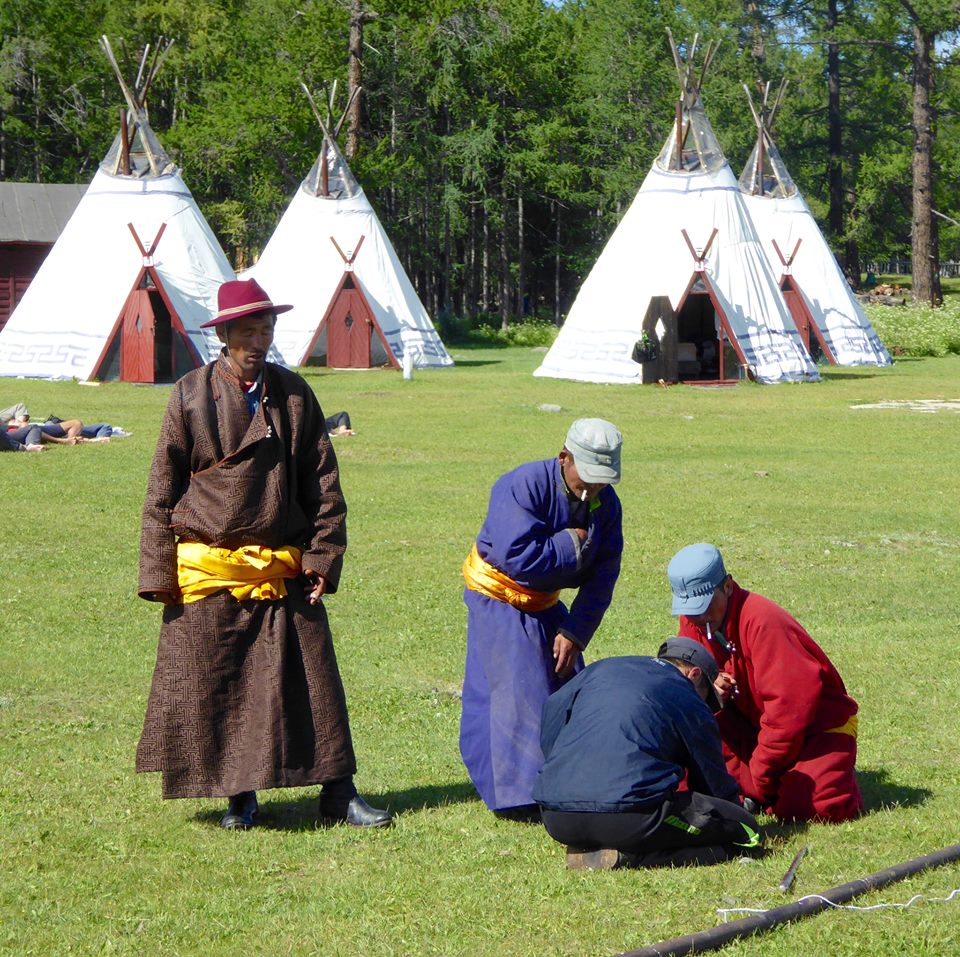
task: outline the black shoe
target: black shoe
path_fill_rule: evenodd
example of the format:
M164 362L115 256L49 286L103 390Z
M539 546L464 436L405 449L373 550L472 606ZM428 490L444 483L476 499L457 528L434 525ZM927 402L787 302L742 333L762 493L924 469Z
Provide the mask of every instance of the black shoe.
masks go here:
M392 822L392 816L388 811L374 808L367 804L360 795L356 794L345 803L339 798L333 798L322 793L320 800L320 815L325 821L333 823L345 823L351 826L360 828L379 827L389 826Z
M259 809L255 791L246 791L230 797L227 811L220 821L220 827L229 830L247 830L254 826L256 817Z

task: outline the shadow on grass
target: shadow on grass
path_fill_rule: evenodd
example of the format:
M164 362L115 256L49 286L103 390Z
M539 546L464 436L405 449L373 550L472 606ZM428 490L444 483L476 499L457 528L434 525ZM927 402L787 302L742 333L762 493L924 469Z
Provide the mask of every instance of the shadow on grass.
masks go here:
M473 786L468 782L452 782L447 784L413 788L379 793L361 790L362 797L373 807L389 809L393 813L419 810L479 800ZM261 794L260 814L257 819L257 829L299 831L337 825L324 821L319 814L319 800L320 788L316 787L292 800L284 799L282 791L278 792L278 799L273 800ZM225 800L222 807L202 810L193 815L196 822L216 826L227 808Z
M846 372L831 368L819 370L823 379L828 381L839 380L860 380L878 377L884 370L879 370L875 372Z
M790 822L778 820L772 816L764 816L761 820L761 832L764 838L764 842L768 853L778 852L796 838L806 833L810 826L809 822Z
M474 359L455 359L455 367L481 367L485 366L498 365L502 364L501 360L490 359L486 360Z
M893 781L888 770L884 768L872 769L864 769L857 767L857 777L864 798L865 814L894 807L906 807L922 805L933 793L929 788L911 786Z

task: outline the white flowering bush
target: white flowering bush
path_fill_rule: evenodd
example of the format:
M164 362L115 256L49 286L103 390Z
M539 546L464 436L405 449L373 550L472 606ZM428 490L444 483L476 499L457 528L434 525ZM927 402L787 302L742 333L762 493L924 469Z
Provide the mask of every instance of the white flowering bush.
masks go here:
M935 308L929 305L909 304L902 306L891 306L876 304L866 304L864 308L877 333L890 353L895 356L943 356L949 354L960 354L960 298L948 297L943 306Z

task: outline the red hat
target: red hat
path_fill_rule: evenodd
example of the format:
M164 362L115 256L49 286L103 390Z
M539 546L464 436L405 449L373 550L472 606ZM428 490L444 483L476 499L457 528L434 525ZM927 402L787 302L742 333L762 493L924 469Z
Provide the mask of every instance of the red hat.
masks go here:
M269 311L276 315L291 310L293 305L275 305L255 279L226 281L218 289L218 312L214 318L201 324L201 328L211 327L252 314Z

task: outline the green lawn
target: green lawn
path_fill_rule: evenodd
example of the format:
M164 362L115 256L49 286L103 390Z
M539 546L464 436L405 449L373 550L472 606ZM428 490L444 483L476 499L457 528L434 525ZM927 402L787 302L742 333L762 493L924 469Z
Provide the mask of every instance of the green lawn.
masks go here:
M798 847L811 844L793 892L814 893L958 842L960 658L952 645L960 590L959 414L853 409L852 405L898 399L960 399L958 357L902 360L889 370L826 370L820 384L713 389L596 386L532 378L540 354L516 349L454 350L457 367L403 379L393 372L307 373L327 413L348 408L359 435L337 440L352 536L341 590L328 603L360 758L358 784L369 798L398 812L392 831L369 833L317 826L315 791L266 792L263 827L243 835L218 830L221 802L161 802L158 779L133 774L133 759L155 655L159 611L135 597L139 509L167 388L3 380L0 407L23 398L33 412L111 421L134 433L128 440L0 458L7 521L0 535L4 572L0 645L0 953L14 955L265 955L577 955L610 955L714 925L718 908L779 906L778 882ZM497 821L480 806L458 758L457 737L465 623L459 568L485 512L489 487L497 475L521 461L556 454L570 421L583 414L611 418L624 432L625 564L614 602L588 656L652 652L673 629L664 567L676 549L697 539L718 543L735 577L795 612L834 660L861 706L860 769L869 814L842 826L768 827L771 855L760 861L664 872L568 872L560 849L537 827ZM731 955L946 955L960 949L960 901L865 913L831 912L727 949ZM941 898L960 885L960 867L922 874L855 903L903 902L915 894ZM537 410L544 402L563 406L559 414Z

